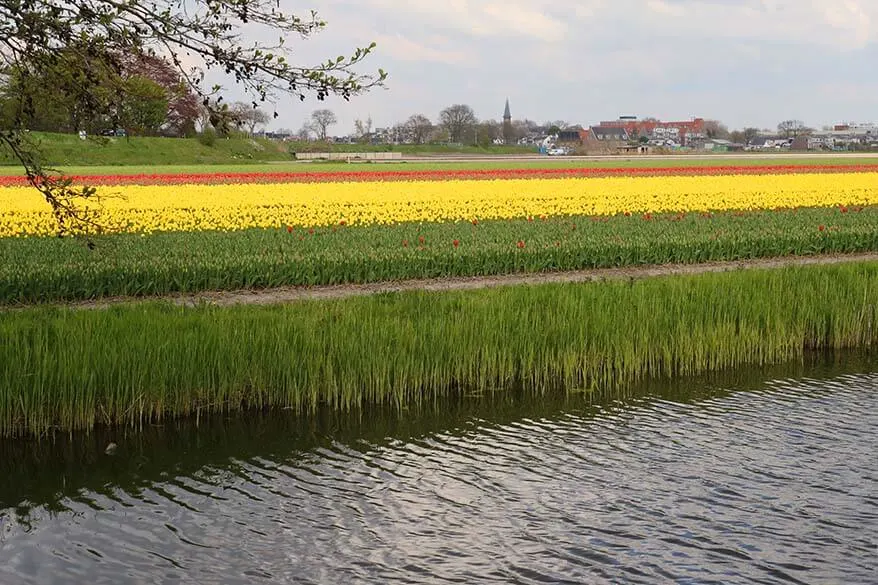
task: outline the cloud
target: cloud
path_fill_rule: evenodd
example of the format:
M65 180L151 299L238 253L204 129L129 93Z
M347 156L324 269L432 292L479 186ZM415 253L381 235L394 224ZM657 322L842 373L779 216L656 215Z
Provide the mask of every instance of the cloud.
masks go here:
M878 54L878 0L447 0L443 3L412 0L323 0L319 15L329 23L327 29L314 39L293 45L296 62L311 65L376 40L378 47L359 70L366 72L382 67L390 73L387 89L348 101L329 100L341 120L337 131L343 134L356 118L372 117L376 126L388 126L418 111L435 118L439 110L452 103L469 103L482 118L498 118L508 95L514 116L539 120L562 119L587 124L623 113L677 117L696 115L720 119L733 127L774 127L779 119L801 118L814 127L846 119L868 120L873 115L875 70ZM308 102L283 108L278 124L296 128L317 104ZM281 9L297 12L291 0L281 0Z
M430 37L430 46L415 41L400 34L392 35L381 35L376 35L374 39L380 49L381 53L402 61L431 62L468 66L472 66L475 61L474 57L461 50L451 48L447 39L437 36Z
M546 4L540 1L532 2L521 0L489 1L483 0L446 0L442 2L420 2L408 0L363 0L363 5L398 16L404 15L410 19L420 20L428 20L434 27L454 30L475 36L498 37L520 37L536 39L548 42L554 42L563 38L568 28L563 20L558 19L539 9Z

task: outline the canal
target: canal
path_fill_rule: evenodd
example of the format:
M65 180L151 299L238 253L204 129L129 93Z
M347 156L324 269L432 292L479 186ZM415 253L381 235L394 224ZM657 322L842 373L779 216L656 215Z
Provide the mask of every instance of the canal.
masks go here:
M809 364L737 371L682 381L654 381L610 396L595 392L524 394L513 390L444 400L405 410L371 409L345 414L275 412L181 421L143 428L32 440L0 441L0 580L1 584L241 583L686 583L868 584L878 581L878 377L870 358L847 355L809 360Z

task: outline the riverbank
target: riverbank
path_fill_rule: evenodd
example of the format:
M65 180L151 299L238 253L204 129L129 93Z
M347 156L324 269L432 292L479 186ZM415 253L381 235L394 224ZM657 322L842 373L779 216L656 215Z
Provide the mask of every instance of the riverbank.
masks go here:
M655 278L638 281L546 285L435 293L418 291L271 306L181 307L166 303L146 303L90 312L46 307L0 312L0 433L6 436L92 428L96 425L138 425L174 417L251 409L280 408L307 410L323 405L342 410L365 404L411 405L445 393L502 391L511 384L538 392L560 387L572 392L615 387L651 377L684 376L747 364L771 364L800 358L807 349L869 348L878 343L876 296L878 289L878 264L859 263Z

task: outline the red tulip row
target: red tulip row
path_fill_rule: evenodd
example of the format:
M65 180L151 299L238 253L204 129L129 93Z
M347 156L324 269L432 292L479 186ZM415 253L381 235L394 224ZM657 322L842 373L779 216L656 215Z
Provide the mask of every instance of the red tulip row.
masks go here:
M662 167L594 168L536 168L449 170L381 171L286 172L156 174L80 175L71 177L74 183L84 183L92 185L123 185L127 184L150 185L250 183L392 181L488 180L517 179L608 177L674 176L821 173L878 172L878 164L841 164L835 165L688 166ZM21 176L1 176L0 186L26 185L26 178Z

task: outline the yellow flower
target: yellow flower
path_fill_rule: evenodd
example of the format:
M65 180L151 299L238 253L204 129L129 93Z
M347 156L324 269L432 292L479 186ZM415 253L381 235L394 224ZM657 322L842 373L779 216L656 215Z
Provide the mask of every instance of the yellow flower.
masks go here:
M503 219L542 215L610 215L626 211L640 213L878 204L878 173L764 175L635 177L385 182L133 186L98 187L102 202L85 204L97 214L96 221L108 232L152 233L158 231L237 230L260 227L337 225L343 219L347 225L391 224L401 222L441 222L480 219ZM0 237L55 234L56 226L52 213L37 191L23 187L0 188Z

